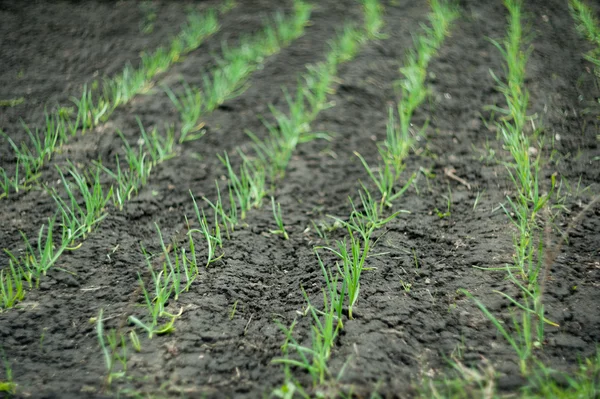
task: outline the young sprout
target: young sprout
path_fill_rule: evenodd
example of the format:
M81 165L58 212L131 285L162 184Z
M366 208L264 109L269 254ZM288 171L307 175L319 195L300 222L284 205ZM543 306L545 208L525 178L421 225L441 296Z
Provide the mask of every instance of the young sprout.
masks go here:
M212 263L222 258L224 254L222 254L215 258L215 250L217 246L222 247L222 243L217 215L215 213L215 226L214 233L210 228L205 215L204 210L200 210L193 195L190 190L192 198L195 212L200 229L190 229L189 234L191 240L191 234L195 232L199 232L204 236L207 243L207 251L208 251L206 267L207 267Z
M273 214L276 224L279 228L276 230L270 230L270 234L281 234L285 240L290 239L284 225L282 218L281 207L279 203L275 204L275 199L271 196L271 201Z

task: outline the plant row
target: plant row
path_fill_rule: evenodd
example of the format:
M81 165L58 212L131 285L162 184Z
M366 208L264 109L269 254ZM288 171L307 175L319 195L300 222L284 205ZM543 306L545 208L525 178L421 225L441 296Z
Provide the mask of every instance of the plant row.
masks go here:
M347 231L347 238L337 241L335 247L314 247L315 253L326 283L322 289L323 307L313 305L304 289L302 293L308 305L306 313L310 313L312 321L310 336L310 346L301 345L293 335L297 320L288 327L278 324L287 337L282 347L283 357L273 361L284 365L285 384L274 393L280 397L311 396L292 374L291 367L296 367L310 373L313 390L342 376L344 368L334 378L327 364L339 333L344 328L343 317L353 320L353 310L359 298L362 271L369 270L367 263L376 242L375 233L400 214L409 212L401 210L385 215L389 206L405 192L414 177L409 178L407 183L403 185L398 182L405 167L405 160L415 141L414 134L423 134L424 128L417 132L409 131L412 114L426 97L425 81L428 62L432 58L448 33L451 24L458 16L457 10L444 1L431 1L432 10L428 17L431 27L423 25L424 33L415 37L415 48L408 53L404 65L400 70L403 78L397 82L401 96L398 106L400 125L395 122L394 112L390 110L385 141L379 144L380 163L377 172L372 172L363 157L357 154L379 192L381 199L377 199L364 184L358 194L360 202L356 203L349 197L352 210L347 220L333 217L336 223ZM380 26L383 22L377 2L367 1L365 7L373 12L367 20ZM325 250L334 255L336 260L334 270L324 265L318 250ZM291 358L290 351L295 354Z
M242 162L239 168L234 168L227 153L219 156L228 175L227 191L224 200L217 182L217 199L213 201L203 197L210 211L208 215L199 205L191 192L198 227L193 229L188 222L187 244L179 247L174 244L165 246L160 229L156 225L162 249L161 264L157 271L150 261L151 256L147 256L150 280L147 285L140 275L140 284L147 311L143 316L129 316L129 322L147 332L149 339L154 335L167 333L173 330L175 321L181 312L170 312L166 310L167 303L189 288L198 273L194 235L200 235L206 243L206 267L223 257L223 240L242 222L250 208L262 206L262 200L268 192L267 183L268 179L273 187L282 178L289 159L297 144L323 136L311 133L309 123L314 120L319 112L330 105L326 98L332 87L339 64L353 58L364 41L361 30L347 24L330 44L330 50L327 54L325 62L307 66L308 71L300 78L295 98L285 93L289 107L288 113L270 107L277 125L264 122L270 136L262 142L254 133L248 132L255 143L253 157L237 150ZM116 376L122 376L126 368L126 350L125 335L112 330L105 334L100 315L97 320L99 341L103 350L110 380ZM271 205L277 229L272 229L271 234L281 234L285 239L289 238L282 219L281 207L271 195ZM139 350L139 338L130 332L129 339L133 347ZM307 5L297 0L296 5L299 14ZM274 159L284 160L271 168L268 161Z
M71 137L89 130L107 121L116 108L127 103L136 95L148 90L151 86L155 77L166 70L186 54L197 48L210 36L219 31L218 10L210 9L204 13L190 12L187 17L187 23L183 25L179 33L167 47L160 47L149 53L142 53L138 68L128 63L120 74L111 78L105 78L101 83L94 81L90 86L84 85L81 96L71 98L72 106L61 106L55 111L45 113L45 127L32 129L22 121L29 143L23 141L18 146L5 132L0 131L12 147L17 164L13 172L0 168L0 198L29 189L38 178L42 167ZM220 11L225 12L233 7L233 2L227 1Z

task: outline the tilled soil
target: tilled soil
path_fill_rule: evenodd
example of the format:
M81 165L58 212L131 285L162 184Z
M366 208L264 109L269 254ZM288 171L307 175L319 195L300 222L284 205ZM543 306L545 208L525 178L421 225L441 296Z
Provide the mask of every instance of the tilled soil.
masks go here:
M184 308L172 334L142 339L142 352L130 352L126 379L106 390L104 361L91 320L103 308L106 329L121 327L129 314L141 314L138 275L147 269L139 244L155 255L161 252L154 224L158 223L167 242L181 240L187 228L184 216L193 217L190 189L196 197L216 198L215 179L223 180L225 171L216 155L251 146L245 128L264 138L268 134L258 116L269 118L268 103L286 109L281 87L293 90L306 64L323 61L330 40L346 20L360 21L361 13L355 1L320 1L303 36L264 63L263 68L252 74L247 90L203 119L207 135L180 148L178 156L156 167L149 182L121 213L113 208L80 249L67 253L18 308L0 314L0 341L19 387L18 397L112 397L121 387L166 397L262 397L283 382L283 370L271 361L280 356L284 337L275 321L289 326L295 318L298 341L309 344L310 318L301 316L306 305L300 288L305 288L313 304L321 303L322 273L312 248L344 238L344 231L333 231L327 242L317 235L311 222L327 221L327 214L343 218L351 212L348 196L355 198L361 181L374 190L355 150L371 164L377 164L377 142L384 139L388 109L397 99L393 82L400 77L398 69L428 11L426 2L386 1L384 37L367 43L355 59L341 66L331 108L320 113L311 129L332 134L332 142L316 141L300 145L274 195L281 206L291 240L267 233L275 226L270 206L250 211L244 224L224 244L224 257L207 269L174 306ZM501 39L506 31L506 11L500 2L460 1L462 14L428 70L429 98L414 117L415 128L429 120L426 135L408 161L404 181L415 171L418 180L395 205L406 211L383 230L361 281L361 293L352 320L346 320L330 362L334 374L348 364L337 388L367 397L376 391L384 397L412 397L419 380L449 371L445 358L460 352L464 363L473 367L487 358L499 374L499 389L513 392L525 382L519 375L516 354L487 318L457 290L466 288L509 324L508 302L491 291L515 292L505 275L473 267L502 267L513 258L513 227L500 206L514 188L501 161L510 159L499 142L486 106L505 104L488 70L502 77L502 57L486 37ZM23 137L18 118L39 123L45 104L64 101L95 73L111 75L145 48L161 46L184 19L185 9L166 2L155 2L159 18L151 35L139 32L140 11L134 2L56 3L41 13L39 4L0 3L2 71L0 89L1 98L26 96L25 104L2 110L1 129L17 140ZM547 190L552 173L567 180L573 190L563 192L566 211L554 226L564 232L599 189L600 173L594 115L586 113L599 95L588 65L581 56L588 46L576 33L564 0L531 0L525 5L533 44L526 83L536 124L543 124L547 144L542 186ZM543 297L549 318L561 326L547 328L545 341L536 354L551 368L570 371L581 358L594 354L600 338L600 218L598 205L570 230L570 240L551 263ZM58 175L53 165L65 165L67 159L83 166L98 158L109 166L122 146L117 129L133 144L139 137L136 115L147 128L178 122L178 116L159 83L175 87L182 78L195 85L214 64L223 39L234 44L239 36L257 31L267 15L291 5L265 1L245 1L220 18L221 30L160 78L156 88L116 111L104 126L70 141L44 170L41 180L55 186ZM0 241L5 248L20 249L19 229L34 236L45 219L56 210L52 199L39 189L0 200ZM2 137L0 167L13 164L8 143ZM558 248L559 236L555 233L545 238L550 248ZM451 197L450 215L441 219L435 209L447 211L447 196ZM334 258L321 249L325 264L334 268ZM450 169L469 186L447 176ZM295 375L308 386L309 379L298 370ZM18 22L35 18L35 25ZM15 78L21 69L25 71L21 80Z

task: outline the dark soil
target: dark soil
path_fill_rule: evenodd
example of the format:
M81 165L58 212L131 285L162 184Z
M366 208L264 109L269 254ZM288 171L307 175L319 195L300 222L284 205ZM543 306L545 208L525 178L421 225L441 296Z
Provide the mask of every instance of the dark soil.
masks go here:
M271 58L249 79L249 89L205 118L207 136L183 146L179 155L156 168L148 185L120 212L114 209L78 250L67 253L18 308L0 314L0 341L19 387L17 397L51 398L112 396L122 387L166 397L262 397L283 382L283 370L270 362L280 356L284 338L275 321L288 325L298 318L297 338L308 344L310 319L300 315L306 305L300 290L304 287L315 305L319 303L323 278L312 247L327 244L315 234L311 221L328 220L326 215L345 216L351 211L347 196L356 197L360 182L371 183L353 151L359 151L369 163L377 163L376 142L384 139L388 107L397 100L393 85L404 55L427 12L426 2L402 1L386 2L386 38L368 43L355 59L341 67L332 107L319 115L311 128L335 135L332 142L317 141L300 145L274 195L281 206L291 240L268 234L274 226L270 205L250 212L245 222L224 245L225 257L206 270L175 306L184 308L172 334L142 339L142 352L130 352L127 379L104 391L104 361L91 320L103 308L107 329L120 327L129 314L139 314L138 274L147 270L140 242L153 254L161 252L154 224L158 223L166 240L180 240L185 230L185 215L194 215L190 193L215 199L214 179L223 179L224 170L215 155L251 144L244 132L247 128L263 138L267 133L257 116L269 117L268 104L284 107L281 86L293 90L305 65L323 60L327 43L346 20L360 20L361 12L355 1L319 1L305 35ZM504 105L488 69L502 76L502 57L486 37L503 38L507 13L500 2L461 1L462 16L429 68L430 98L414 117L416 127L429 119L426 139L408 161L406 178L421 167L436 175L428 179L420 172L417 182L395 205L408 211L382 231L375 252L363 277L354 319L347 322L330 361L334 374L349 362L338 388L367 396L377 390L383 397L411 397L419 380L449 371L445 358L460 351L466 364L475 367L486 357L498 372L500 390L514 391L525 382L519 376L516 354L485 316L457 290L465 287L509 323L508 303L491 290L515 291L502 273L483 271L473 266L500 267L511 262L513 227L500 206L513 189L505 168L499 161L508 159L492 127L482 122L492 117L485 105ZM24 137L18 118L33 124L42 121L44 105L63 104L96 74L112 75L142 50L163 45L185 19L184 3L153 1L159 13L154 32L146 36L138 30L142 16L135 2L63 2L50 4L0 1L0 99L25 97L25 104L1 110L0 128L17 141ZM566 210L555 226L563 231L599 190L600 173L594 115L586 113L599 95L588 65L581 56L588 46L576 33L564 0L531 0L525 5L533 40L527 83L537 124L543 124L548 146L543 185L547 190L552 172L569 181L572 191L564 191ZM546 341L536 355L552 368L571 372L582 358L594 354L600 338L600 207L594 207L571 232L570 239L552 263L543 298L549 318L561 326L547 328ZM41 181L56 186L55 164L64 165L67 159L83 165L99 157L109 166L122 145L115 129L120 129L133 144L139 137L136 116L148 127L179 123L168 97L157 88L116 111L105 126L72 140L43 171ZM200 82L202 72L213 66L223 39L234 44L239 36L259 29L264 17L291 4L266 1L245 1L221 18L222 30L159 79L175 88L182 77L191 84ZM51 198L39 189L0 200L0 242L5 248L20 249L19 229L32 236L56 208ZM7 141L0 139L0 167L14 165ZM471 189L444 174L447 167L469 183ZM439 218L435 209L446 210L449 192L452 199L449 217ZM560 242L556 233L546 239L552 249ZM331 245L344 234L334 230L329 239ZM333 258L322 252L326 264L333 267ZM294 374L308 385L308 378L298 371ZM404 290L400 281L411 284L410 293Z

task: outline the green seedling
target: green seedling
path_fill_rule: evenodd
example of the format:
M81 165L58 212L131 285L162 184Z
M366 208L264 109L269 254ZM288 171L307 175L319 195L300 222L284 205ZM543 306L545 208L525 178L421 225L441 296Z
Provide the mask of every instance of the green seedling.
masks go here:
M219 218L225 228L227 239L230 239L230 230L233 231L238 222L237 213L237 209L233 195L233 191L230 184L229 187L229 211L225 211L222 200L219 186L216 180L215 183L217 190L217 199L216 203L213 203L205 197L201 198L210 205L215 214L215 229L219 229Z
M116 171L112 171L99 162L95 162L95 165L99 167L113 179L114 179L117 185L113 187L113 205L122 212L125 202L130 200L132 196L137 194L139 185L141 187L141 179L130 170L123 170L118 155L115 156L116 166ZM141 161L143 162L143 157Z
M324 297L328 297L333 311L334 312L338 322L338 326L339 330L343 329L343 323L342 319L343 313L343 306L346 294L346 286L342 284L341 292L338 292L338 274L334 275L329 268L326 268L315 248L315 253L323 274L325 282Z
M338 31L336 38L329 42L330 50L327 56L327 63L333 72L339 64L346 62L354 58L358 52L361 46L365 41L364 34L358 29L350 23L345 23L340 33Z
M379 0L360 0L363 4L364 22L364 29L367 33L370 38L384 38L387 36L380 33L384 23L383 18L383 5L379 4Z
M310 312L314 322L311 333L311 347L306 347L299 344L292 334L296 321L293 322L291 326L287 328L278 323L279 327L286 335L285 352L289 346L295 350L301 360L290 359L289 357L274 359L272 363L278 363L286 365L298 367L307 371L312 377L313 386L325 383L326 379L332 377L326 363L330 357L332 349L340 328L340 322L336 315L335 306L329 300L325 291L323 291L324 299L323 298L325 311L319 311L312 306L306 292L302 289L303 294L308 304L308 309Z
M233 319L235 316L236 311L238 302L238 300L236 300L232 306L232 308L230 312L229 319L229 320L233 320Z
M207 243L207 260L206 267L222 258L224 254L223 254L215 258L215 250L217 246L222 248L222 237L221 239L219 224L217 215L215 213L215 227L214 232L210 228L205 215L204 210L200 210L193 195L190 191L194 205L194 209L200 229L193 229L189 231L190 238L193 232L198 232L203 235Z
M149 34L153 32L155 23L157 18L156 7L152 2L147 0L140 3L138 7L144 18L139 22L139 30L145 34Z
M473 211L475 211L482 197L485 193L486 190L481 191L483 192L478 191L476 197L474 201L473 207Z
M516 314L512 313L512 325L515 331L512 335L503 325L504 324L489 311L482 302L477 299L469 292L463 289L458 290L474 302L489 320L493 323L496 328L516 352L519 358L519 364L521 373L525 375L529 372L531 360L534 349L540 348L543 341L543 328L546 318L533 318L539 315L539 311L531 308L530 309L532 297L536 301L534 293L528 292L529 298L524 298L524 303L520 303L503 293L497 292L509 299L513 304L522 310L520 321ZM541 311L543 315L543 307Z
M171 259L170 251L165 244L159 226L155 223L165 262L165 266L169 266L169 273L168 278L170 278L173 289L174 299L178 300L179 295L183 292L187 292L193 282L199 274L195 256L195 245L192 234L193 230L190 230L188 234L190 252L192 255L191 261L186 255L185 248L181 248L181 253L176 244L172 243L172 251L174 254L174 259ZM182 285L182 272L185 277L185 285Z
M49 161L59 142L58 131L50 132L42 138L40 135L39 129L35 128L35 133L21 120L22 125L29 137L30 147L23 141L20 148L10 137L0 130L0 134L5 137L13 149L18 163L24 172L24 177L26 182L33 180L47 158ZM18 177L16 177L14 182L18 182ZM18 173L18 169L14 173Z
M323 226L323 222L320 223L320 226L316 224L314 220L311 220L311 223L315 231L320 238L321 239L328 245L329 245L329 238L327 234L327 226Z
M12 369L5 355L4 351L0 346L0 351L2 356L5 372L5 379L0 381L0 391L8 394L9 395L16 394L17 384L13 380Z
M141 352L141 344L138 336L135 330L131 330L129 334L130 342L131 342L133 347L138 353Z
M337 241L337 250L329 247L323 247L330 251L338 257L342 265L336 263L339 272L343 279L344 290L348 299L348 314L350 319L353 319L352 312L358 298L360 290L360 277L364 269L367 256L370 249L370 239L355 238L350 229L348 229L350 240L350 250L348 250L348 245L347 240Z
M442 196L446 201L446 211L444 212L440 211L438 208L434 208L437 215L440 219L446 218L451 216L452 198L452 194L449 187L448 192L448 196L444 195Z
M364 158L357 152L354 153L360 160L372 181L377 187L381 195L381 207L385 206L390 207L392 206L392 202L402 196L407 189L408 189L417 175L413 173L405 185L398 190L394 189L404 168L403 166L399 171L394 164L384 161L383 165L380 165L376 175Z
M276 204L274 199L271 195L272 212L277 226L278 226L278 230L270 230L270 234L279 234L283 236L286 240L290 239L284 225L281 211L281 207L279 203Z
M412 284L404 281L405 280L400 280L401 285L404 290L406 293L410 293L412 286Z
M147 144L142 136L138 141L140 144L136 150L131 147L124 136L121 131L117 130L117 132L121 139L124 145L125 159L129 167L130 179L133 181L128 185L137 187L139 185L143 186L146 184L154 163L149 158L149 153L143 149Z
M18 177L19 166L17 162L17 166L15 170L15 178L10 178L7 173L4 169L0 167L0 199L5 198L3 197L8 197L10 192L13 191L17 194L19 190Z
M385 164L389 164L388 169L390 169L389 173L395 175L392 177L398 177L404 169L404 162L409 153L409 152L415 141L411 136L409 131L406 129L399 130L396 125L393 107L390 107L388 111L388 121L386 125L386 138L383 145L379 145L379 151L380 155L383 159Z
M57 166L63 185L67 194L67 200L64 200L58 193L56 189L52 189L51 194L58 206L62 221L62 226L68 230L71 242L80 237L84 238L92 231L92 227L104 219L107 215L105 208L112 195L112 186L106 194L101 184L100 177L100 172L101 168L97 166L94 173L87 178L78 172L74 165L70 164L69 174L73 179L77 190L77 194L71 189L72 184L67 180L61 169ZM79 205L79 196L83 201L83 206Z
M7 269L0 270L0 297L2 308L6 309L11 308L18 302L24 300L25 292L23 288L23 274L19 267L15 267L13 260L9 258L9 268Z
M181 114L182 125L179 139L179 143L200 138L204 134L201 130L202 125L198 123L201 114L203 103L202 93L196 88L191 88L184 80L182 83L184 91L179 97L167 86L163 86L165 91L177 110ZM201 132L188 137L189 133L195 133L199 131Z
M240 210L242 220L245 219L247 211L254 207L258 208L262 203L262 199L266 193L265 187L266 181L266 175L262 163L258 162L254 162L241 153L242 159L242 163L239 169L239 173L235 172L231 164L227 152L223 156L217 155L220 160L227 169L229 180L230 195L234 195Z
M34 277L38 286L41 275L45 276L47 271L54 265L60 256L68 247L72 235L63 228L62 235L60 243L55 244L53 233L56 217L48 218L48 226L42 225L39 231L36 248L34 248L25 234L21 232L22 237L25 245L25 254L19 260L9 251L5 250L11 259L15 262L15 266L25 271L23 277L31 284ZM47 232L44 238L44 231Z
M97 318L96 327L96 331L98 339L104 358L107 371L106 383L110 385L115 378L121 378L125 376L127 363L127 353L124 335L121 334L120 341L117 337L117 334L115 330L111 330L108 334L105 334L103 324L103 309L101 309ZM121 371L117 372L114 371L116 360L122 365ZM121 353L119 353L119 346L121 346Z
M506 0L505 4L509 12L507 37L502 44L492 40L506 61L506 82L502 81L493 74L499 92L503 94L507 103L507 109L495 107L494 110L507 116L496 124L514 162L506 164L510 178L516 189L516 199L508 198L509 209L501 205L517 229L514 239L515 252L514 265L505 267L508 278L518 289L520 301L502 292L494 291L510 301L516 311L512 316L513 333L509 332L496 317L489 312L482 303L465 290L460 290L477 304L480 309L509 343L518 355L521 374L529 374L535 349L541 347L544 337L544 324L558 325L545 318L540 285L538 276L543 267L543 234L537 222L539 213L546 209L556 184L553 175L549 194L540 195L539 174L541 159L541 150L536 158L532 158L530 152L532 145L530 138L525 131L525 126L531 119L527 114L529 94L524 85L527 59L532 50L530 47L523 51L523 34L521 24L521 0ZM533 138L541 149L543 144L539 138L540 129L534 129Z
M192 12L187 15L187 24L182 29L177 39L180 39L183 43L183 51L176 53L172 50L171 52L173 60L177 61L180 55L191 51L195 49L208 37L219 30L219 25L217 17L217 12L213 9L209 9L206 13L200 14L196 12ZM171 48L179 48L178 44Z
M129 321L146 331L150 340L154 334L159 335L170 333L174 330L173 326L175 321L181 314L172 314L165 311L165 306L173 291L173 287L171 283L171 279L165 264L159 274L154 271L148 259L147 260L153 283L155 287L155 296L151 298L149 293L145 286L140 274L139 279L144 297L146 306L151 318L150 323L145 323L134 316L129 316ZM169 320L159 327L159 319L164 317Z
M172 126L166 126L166 134L163 136L159 134L156 127L152 131L150 134L147 133L138 116L136 117L142 136L142 141L151 160L154 166L175 156L174 149L175 140L174 135L174 130Z
M420 25L425 34L414 36L414 48L408 51L403 65L400 69L403 78L395 82L400 91L401 97L398 108L400 127L398 132L400 137L396 141L402 143L410 134L412 116L417 108L427 98L427 90L425 86L428 65L448 34L449 27L459 15L456 8L444 1L434 0L430 2L431 10L428 16L430 26ZM427 123L417 132L417 136L422 136L427 127Z

